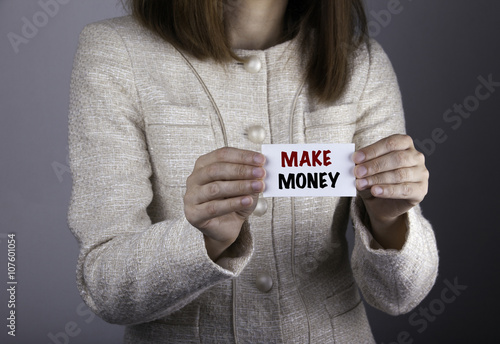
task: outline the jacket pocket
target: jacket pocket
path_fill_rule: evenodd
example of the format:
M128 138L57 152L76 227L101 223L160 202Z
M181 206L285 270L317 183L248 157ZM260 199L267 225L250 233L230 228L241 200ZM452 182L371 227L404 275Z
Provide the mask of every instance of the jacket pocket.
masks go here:
M356 123L356 115L357 103L349 103L325 108L312 112L304 112L304 119L305 137L306 143L351 143L355 131Z
M197 158L215 149L215 139L208 111L199 108L178 106L165 106L160 113L150 114L146 117L146 133L154 175L159 185L166 187L185 187L186 178L191 174Z
M326 299L325 306L330 317L333 332L334 344L367 343L375 343L368 321L362 300L354 283L343 291Z

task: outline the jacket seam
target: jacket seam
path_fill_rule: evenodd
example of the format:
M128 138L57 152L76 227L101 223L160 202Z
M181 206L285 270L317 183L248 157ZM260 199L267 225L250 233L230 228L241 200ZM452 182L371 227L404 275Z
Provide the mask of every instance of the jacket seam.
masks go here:
M133 63L132 55L128 46L122 35L121 35L119 31L113 23L108 22L103 24L107 26L112 30L113 30L120 39L126 51L127 55L127 59L129 63L130 68L130 72L133 77L133 86L135 91L135 95L137 99L139 109L139 114L145 114L142 102L137 85L137 77L134 66L135 66L134 61ZM145 126L144 115L141 119L142 121L142 130L145 135Z

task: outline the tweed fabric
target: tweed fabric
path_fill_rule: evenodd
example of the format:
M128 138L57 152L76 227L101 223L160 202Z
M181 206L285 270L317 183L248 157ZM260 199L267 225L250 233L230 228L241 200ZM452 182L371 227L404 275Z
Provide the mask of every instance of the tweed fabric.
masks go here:
M246 129L259 124L266 130L265 143L306 143L353 142L360 148L392 134L405 132L400 93L392 67L382 48L371 39L352 55L350 80L343 96L331 105L319 104L308 96L307 85L302 89L301 63L294 40L260 51L235 50L241 56L256 55L262 63L261 72L249 73L238 63L221 65L188 57L186 61L178 51L127 16L88 25L81 34L72 74L69 125L70 162L73 176L73 187L68 216L69 227L81 246L77 266L77 286L84 301L98 316L111 323L126 325L124 343L374 343L358 288L371 305L391 314L407 313L420 302L433 286L437 274L438 256L433 231L417 207L407 213L408 233L406 243L400 251L376 249L369 231L364 224L365 211L360 198L268 198L268 211L262 216L250 216L234 246L235 257L214 263L207 255L202 234L185 220L183 209L185 182L199 156L225 145L259 151L261 146L248 140ZM353 219L355 242L351 268L345 235L350 215ZM272 278L273 286L269 292L260 292L255 282L262 273Z

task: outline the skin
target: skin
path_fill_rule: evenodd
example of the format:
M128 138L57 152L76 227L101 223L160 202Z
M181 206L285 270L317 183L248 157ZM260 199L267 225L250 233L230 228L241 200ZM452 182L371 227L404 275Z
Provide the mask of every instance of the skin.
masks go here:
M285 11L289 0L226 0L225 13L227 32L231 46L237 49L262 50L270 47L278 43L281 37L283 26Z
M365 205L370 221L369 227L376 241L383 247L387 249L402 249L407 231L405 217L407 212L423 200L428 190L429 173L425 165L425 156L415 149L412 138L407 135L393 135L361 149L354 153L352 159L356 165L354 171L356 178L356 187Z
M187 189L184 198L184 207L186 219L195 227L199 229L204 235L208 256L215 261L235 241L239 234L244 221L251 215L256 206L259 195L264 189L264 180L266 172L263 167L265 163L265 156L256 152L232 148L222 148L197 158L193 172L186 181Z
M214 262L225 253L238 236L244 222L254 211L259 195L265 188L263 180L266 173L264 169L265 157L260 153L232 148L222 148L200 157L196 162L192 173L188 178L186 184L187 188L184 200L184 208L186 219L203 233L208 255ZM361 149L354 153L352 158L355 164L356 187L365 205L369 220L366 225L370 228L374 238L384 249L400 249L404 246L407 229L405 219L407 211L422 201L427 192L429 173L426 169L424 155L416 150L410 137L406 135L393 135ZM228 22L227 29L232 47L244 49L264 49L279 43L287 0L227 0L225 15Z

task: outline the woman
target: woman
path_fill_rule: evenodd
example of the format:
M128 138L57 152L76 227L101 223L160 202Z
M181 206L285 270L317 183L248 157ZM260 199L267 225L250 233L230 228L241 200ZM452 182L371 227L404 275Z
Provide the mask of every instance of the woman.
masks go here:
M427 192L428 174L422 154L416 151L410 138L404 134L404 118L397 81L388 58L376 42L365 37L366 21L360 0L321 1L285 0L178 0L172 1L132 0L133 15L88 25L81 34L72 77L69 134L71 164L74 181L69 217L69 226L81 245L76 280L83 299L95 313L108 322L126 325L125 343L371 343L373 339L357 287L371 305L391 314L407 313L425 297L436 279L438 257L432 228L422 216L418 205ZM264 189L265 157L259 152L262 143L355 143L358 150L353 156L358 194L357 198L258 198ZM349 214L354 222L355 244L350 266L345 235Z

